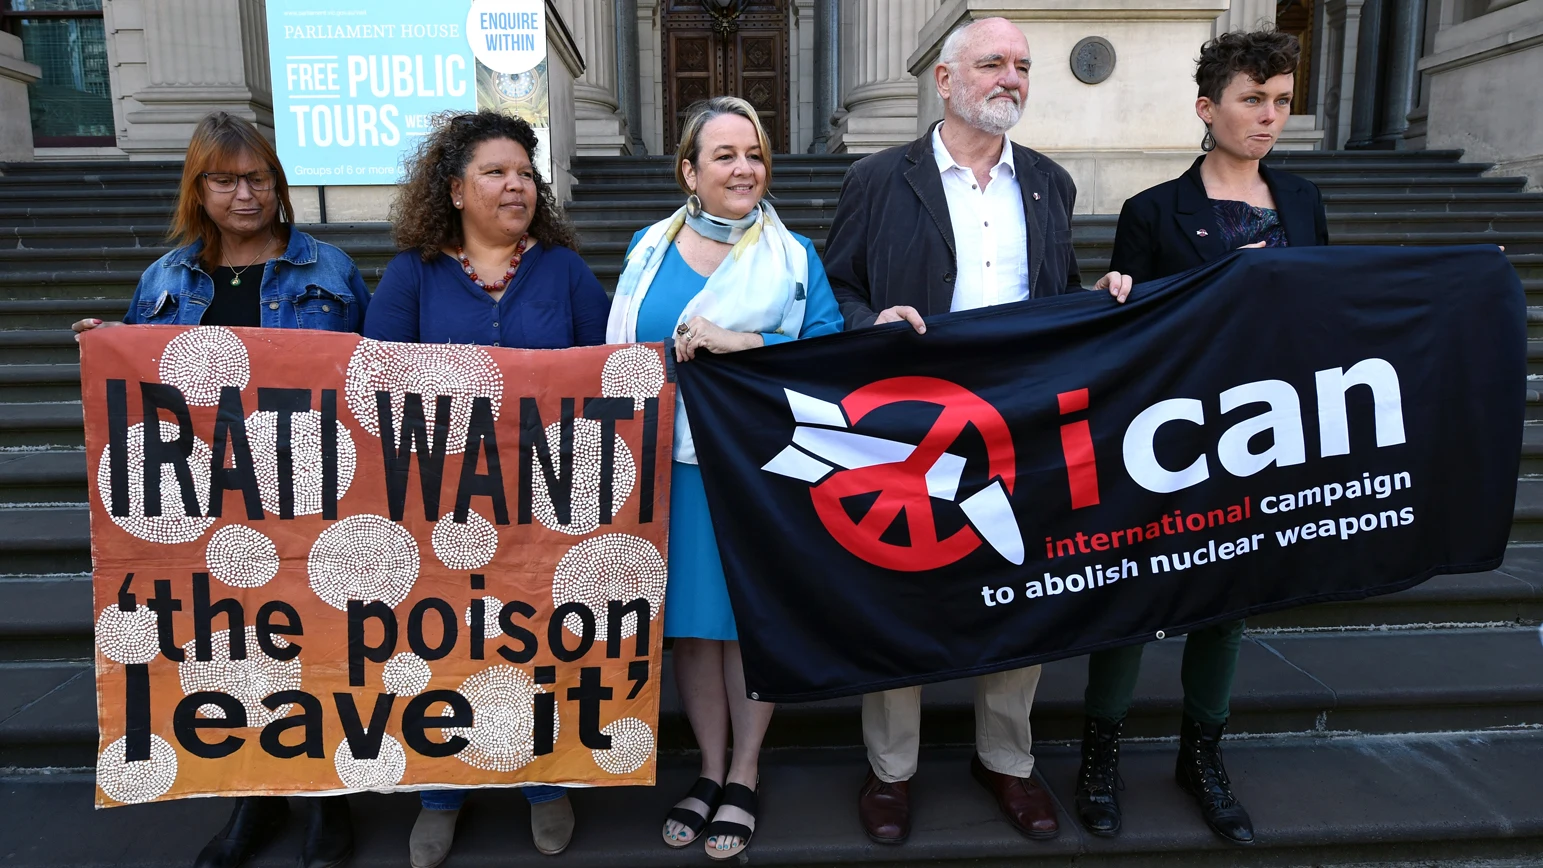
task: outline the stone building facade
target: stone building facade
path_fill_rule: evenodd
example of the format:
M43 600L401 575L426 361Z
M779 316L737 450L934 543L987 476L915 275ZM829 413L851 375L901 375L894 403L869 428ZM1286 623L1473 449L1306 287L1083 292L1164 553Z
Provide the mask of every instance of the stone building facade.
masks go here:
M1293 116L1281 148L1456 149L1543 186L1543 8L1543 0L547 0L554 181L566 192L573 156L671 153L683 108L698 96L734 92L753 101L769 122L778 151L867 153L912 140L942 113L929 73L945 35L973 17L1005 16L1025 29L1035 59L1029 104L1012 138L1051 154L1072 171L1080 187L1079 211L1110 214L1129 194L1175 174L1196 155L1202 130L1193 113L1193 60L1201 42L1218 32L1274 24L1299 34L1306 49ZM198 118L219 108L273 126L264 0L0 0L0 159L162 159L179 157ZM324 194L328 220L381 219L392 188L298 189L301 219L319 219ZM53 103L69 104L72 86L105 120L69 136L47 128ZM49 71L59 50L74 58L76 70ZM53 42L27 41L46 30Z

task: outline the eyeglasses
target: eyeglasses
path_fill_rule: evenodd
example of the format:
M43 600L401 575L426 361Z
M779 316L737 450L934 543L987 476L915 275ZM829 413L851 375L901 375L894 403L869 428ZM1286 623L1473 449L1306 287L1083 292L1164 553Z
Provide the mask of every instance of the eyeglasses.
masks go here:
M206 172L200 173L210 191L218 193L231 193L236 191L241 180L245 179L250 190L258 193L274 189L277 179L277 172L270 170L262 170L243 174L220 172Z

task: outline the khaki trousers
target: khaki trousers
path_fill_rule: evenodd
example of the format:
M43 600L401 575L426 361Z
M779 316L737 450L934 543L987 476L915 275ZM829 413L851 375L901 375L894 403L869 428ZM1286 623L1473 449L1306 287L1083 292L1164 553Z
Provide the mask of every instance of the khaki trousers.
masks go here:
M997 773L1026 778L1031 775L1034 764L1031 748L1030 714L1042 667L1034 666L975 677L975 704L976 750L986 768ZM917 686L867 694L863 697L862 716L864 739L870 764L879 779L891 783L909 780L917 771L920 729L922 687Z

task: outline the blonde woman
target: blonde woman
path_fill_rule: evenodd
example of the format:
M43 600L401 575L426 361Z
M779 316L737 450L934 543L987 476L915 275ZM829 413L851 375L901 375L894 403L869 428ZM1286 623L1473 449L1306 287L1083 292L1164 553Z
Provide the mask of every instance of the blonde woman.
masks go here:
M607 343L674 339L677 362L688 363L700 353L728 353L841 330L841 315L823 268L809 239L790 233L764 198L771 178L771 145L754 109L741 98L719 97L694 105L685 124L677 156L676 180L689 199L674 215L635 234L610 312ZM701 751L701 777L669 814L662 833L667 845L681 849L704 837L707 855L718 860L732 859L747 847L756 824L759 749L775 706L747 698L736 630L685 407L677 400L665 636L674 638L673 660L682 703Z

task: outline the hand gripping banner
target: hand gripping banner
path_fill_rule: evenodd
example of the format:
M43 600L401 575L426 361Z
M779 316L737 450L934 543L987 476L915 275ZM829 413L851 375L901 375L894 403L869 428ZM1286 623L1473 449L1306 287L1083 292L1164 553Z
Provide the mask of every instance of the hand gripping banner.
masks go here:
M1501 562L1513 511L1523 419L1526 345L1523 289L1496 247L1439 248L1335 248L1245 251L1202 269L1139 287L1124 305L1092 292L935 317L922 336L903 323L694 361L679 368L742 645L748 689L767 702L813 700L1002 670L1182 633L1207 624L1319 601L1354 599L1408 588L1434 575L1491 569Z
M394 344L317 331L144 326L103 329L82 336L82 369L96 614L99 806L209 795L329 793L542 783L600 785L654 783L674 390L659 345L530 351L455 345Z

